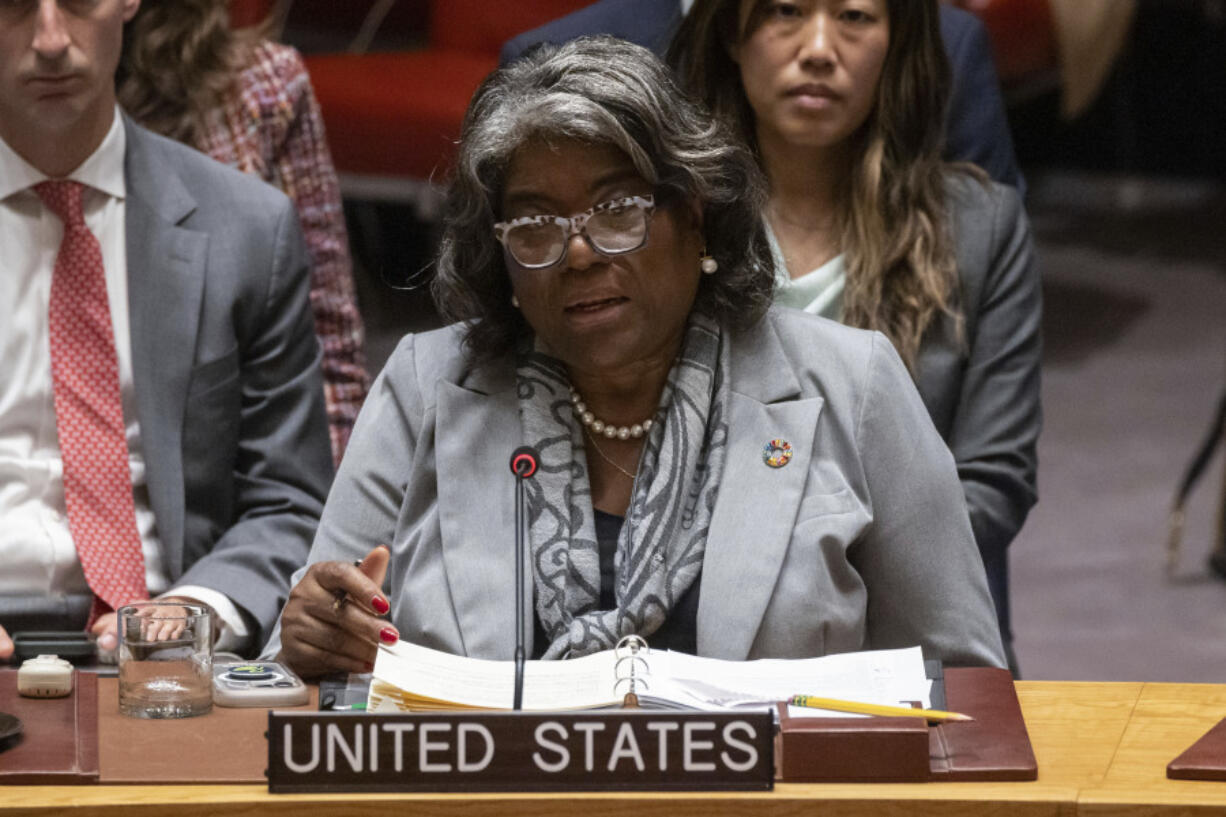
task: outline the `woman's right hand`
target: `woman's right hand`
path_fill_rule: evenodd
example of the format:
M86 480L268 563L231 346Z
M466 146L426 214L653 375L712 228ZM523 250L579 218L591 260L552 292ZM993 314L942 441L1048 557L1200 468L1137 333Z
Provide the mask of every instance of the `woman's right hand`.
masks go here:
M398 642L399 634L382 616L388 612L389 604L381 589L390 556L388 548L382 545L373 549L358 565L336 561L318 562L312 565L291 592L281 618L281 651L277 658L303 677L314 677L331 672L363 673L371 671L378 644Z

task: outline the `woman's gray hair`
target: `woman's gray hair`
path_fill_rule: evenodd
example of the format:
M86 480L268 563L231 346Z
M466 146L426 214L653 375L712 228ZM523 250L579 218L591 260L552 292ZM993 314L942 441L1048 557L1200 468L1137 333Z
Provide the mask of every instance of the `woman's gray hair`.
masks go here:
M613 37L584 37L560 46L543 45L489 76L477 90L465 116L454 174L447 193L444 229L432 293L444 318L469 322L466 344L477 359L488 359L503 353L531 329L510 302L512 291L502 248L494 236L508 167L518 148L535 139L572 139L620 148L654 189L658 206L679 208L696 204L701 208L706 249L720 264L715 275L702 275L695 308L733 327L756 323L770 304L775 272L761 214L766 197L765 181L752 154L697 102L680 90L668 68L650 51Z

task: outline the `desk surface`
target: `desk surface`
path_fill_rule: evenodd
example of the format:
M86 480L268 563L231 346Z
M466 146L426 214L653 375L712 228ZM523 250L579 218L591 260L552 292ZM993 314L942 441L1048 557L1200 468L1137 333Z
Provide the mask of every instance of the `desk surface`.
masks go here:
M1166 776L1166 764L1179 755L1226 715L1226 685L1186 684L1146 684L1138 695L1133 712L1105 777L1081 792L1079 814L1100 816L1126 814L1130 817L1145 815L1226 815L1226 782L1170 780Z
M1165 765L1226 714L1226 685L1106 683L1019 682L1018 692L1039 766L1038 781L1018 783L846 784L782 784L769 793L657 794L596 793L579 795L529 794L271 795L260 785L158 786L0 787L0 817L62 815L74 817L192 817L215 814L272 815L327 817L338 815L414 814L477 817L508 814L573 815L576 799L582 798L584 817L777 815L781 817L813 812L819 803L823 817L941 815L1127 815L1226 814L1226 784L1166 780Z

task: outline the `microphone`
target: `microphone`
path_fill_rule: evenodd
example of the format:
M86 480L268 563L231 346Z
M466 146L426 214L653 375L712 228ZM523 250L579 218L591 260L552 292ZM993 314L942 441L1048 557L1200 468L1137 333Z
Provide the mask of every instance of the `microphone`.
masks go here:
M532 446L522 446L513 451L510 460L510 468L516 479L515 524L515 603L516 641L514 657L515 675L513 709L517 711L522 709L525 656L524 570L525 548L524 527L526 520L526 481L536 473L539 465L539 453Z
M512 472L521 479L533 477L538 467L539 461L539 454L536 449L530 446L521 446L511 453L510 466Z

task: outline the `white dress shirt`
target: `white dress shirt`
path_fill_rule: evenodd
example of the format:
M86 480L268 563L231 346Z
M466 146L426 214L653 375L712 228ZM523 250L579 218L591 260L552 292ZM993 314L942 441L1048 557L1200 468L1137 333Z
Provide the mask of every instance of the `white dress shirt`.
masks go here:
M64 228L58 217L45 207L31 187L48 179L0 140L0 300L0 518L0 595L89 594L89 589L68 527L63 482L63 467L56 426L51 369L48 316L52 275ZM149 501L132 369L125 227L124 128L117 108L112 125L98 149L67 177L86 185L83 200L85 224L100 242L117 357L137 526L141 538L149 593L189 596L213 606L222 621L219 649L233 649L249 636L237 608L222 592L196 586L169 587L156 521Z

